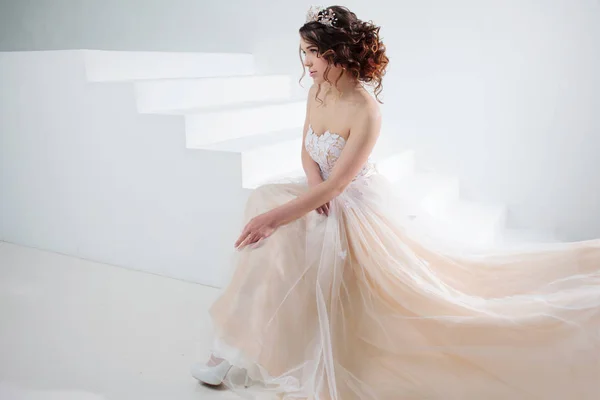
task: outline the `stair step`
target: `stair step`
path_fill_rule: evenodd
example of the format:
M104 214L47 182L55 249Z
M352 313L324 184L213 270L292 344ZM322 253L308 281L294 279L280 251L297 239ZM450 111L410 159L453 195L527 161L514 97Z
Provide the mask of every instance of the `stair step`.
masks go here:
M232 107L220 110L185 114L186 130L186 142L188 148L198 148L210 144L232 139L295 128L301 132L304 124L306 103L302 101L292 101L265 105L242 107Z
M387 178L390 182L395 183L414 174L416 162L414 150L405 150L403 151L399 151L395 153L386 155L381 153L373 156L378 172Z
M276 106L300 102L306 105L306 99L288 98L290 99L278 100L256 101L250 101L231 104L227 104L199 107L188 107L173 109L156 111L151 114L190 116L207 113L224 112L232 112L242 110L246 110L265 107Z
M502 205L492 205L462 200L459 200L453 204L449 205L442 214L435 218L435 223L446 236L456 242L465 243L478 246L491 245L498 242L501 231L505 228L507 213L507 208Z
M415 212L417 215L424 212L431 216L435 217L442 214L448 207L459 199L460 191L459 180L455 177L442 175L430 172L420 172L407 176L394 183L394 186L400 199L404 201L406 207L414 208L411 212Z
M557 243L562 241L554 232L530 229L505 228L501 233L501 242L504 246L511 247L526 246L532 244Z
M285 175L302 168L301 162L302 128L291 129L264 134L238 138L198 147L197 148L201 149L239 154L242 174L242 188L254 188L265 182L276 178L280 175Z
M249 136L245 136L232 139L199 146L194 148L202 149L238 153L250 151L267 146L275 145L281 142L283 142L302 139L302 128L293 128L290 129ZM299 153L301 149L299 146L296 153Z
M142 113L157 113L183 109L190 109L228 105L243 105L247 103L269 101L281 101L289 98L291 91L291 82L289 76L283 75L271 75L259 76L248 76L222 77L183 79L170 79L135 82L135 89L138 111Z
M250 75L255 74L254 63L254 58L252 54L238 53L208 53L174 52L115 51L94 50L82 50L87 79L93 82L130 81L151 79L187 78Z

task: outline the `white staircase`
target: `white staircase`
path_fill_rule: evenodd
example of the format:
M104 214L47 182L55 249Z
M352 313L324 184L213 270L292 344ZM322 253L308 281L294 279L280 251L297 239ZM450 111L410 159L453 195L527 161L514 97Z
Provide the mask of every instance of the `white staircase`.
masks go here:
M261 75L254 73L252 56L245 54L187 54L86 52L86 67L88 79L95 81L133 80L136 104L140 114L179 115L185 120L186 148L207 151L228 157L241 171L241 187L252 190L263 183L303 174L300 159L301 136L305 110L305 99L290 98L292 77L280 75ZM549 239L542 236L519 236L518 231L505 229L508 210L504 205L481 204L461 199L459 177L421 171L413 150L387 148L374 154L378 170L394 183L399 197L414 212L415 220L434 236L460 246L483 248L516 243L520 237Z
M301 129L304 123L304 117L305 103L300 101L287 101L264 105L260 104L231 107L224 107L218 110L185 112L186 132L186 141L188 148L200 148L204 146L227 140L249 137L261 134L296 128L300 130L295 133L301 138Z
M291 90L291 83L289 77L277 75L265 76L249 76L215 77L178 79L148 80L135 83L135 92L139 111L143 113L159 113L171 110L177 110L219 106L229 106L253 102L286 100Z
M241 166L242 181L241 185L247 189L253 189L265 182L275 179L281 176L296 175L302 168L300 157L300 152L302 140L299 136L302 128L297 126L290 129L246 136L200 146L193 145L188 147L220 152L229 152L235 154Z
M306 100L290 97L296 77L257 74L252 55L71 50L67 51L0 53L0 75L4 96L0 97L0 128L10 133L2 156L28 166L17 171L9 189L19 192L4 218L12 230L3 240L215 286L222 284L230 258L247 192L264 183L303 174L300 162L301 140ZM414 151L380 144L373 155L379 171L394 183L401 203L420 225L438 239L462 246L487 247L533 241L540 237L505 230L507 207L468 202L461 198L459 178L423 170ZM24 193L16 182L29 182ZM29 144L44 143L44 147Z

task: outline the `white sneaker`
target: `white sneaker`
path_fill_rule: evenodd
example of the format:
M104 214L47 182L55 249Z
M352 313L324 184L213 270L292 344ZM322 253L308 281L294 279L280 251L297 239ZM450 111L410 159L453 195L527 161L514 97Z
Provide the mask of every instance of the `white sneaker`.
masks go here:
M199 363L195 364L191 367L191 375L199 381L208 385L217 386L221 384L224 380L232 365L228 362L226 360L222 360L219 364L213 366L209 366L204 364Z

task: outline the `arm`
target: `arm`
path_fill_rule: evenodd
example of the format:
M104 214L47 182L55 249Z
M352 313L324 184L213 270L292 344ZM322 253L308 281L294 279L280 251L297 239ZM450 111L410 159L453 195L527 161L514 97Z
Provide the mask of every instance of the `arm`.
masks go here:
M310 123L310 110L316 91L316 87L314 84L309 91L307 101L305 122L304 124L301 153L301 159L303 168L307 178L308 186L314 186L322 182L323 182L320 172L319 166L310 156L306 150L305 144L306 136Z
M280 226L287 224L301 217L337 196L349 185L367 161L379 135L381 124L381 120L378 110L364 112L365 115L357 116L351 125L351 134L333 170L328 179L311 187L307 192L279 207L253 218L245 227L235 243L235 247L239 250L251 244L256 244L268 237Z
M340 194L352 181L366 163L379 136L381 125L381 116L377 110L370 110L361 115L352 123L350 136L328 179L310 188L310 190L293 200L271 211L273 213L278 226L287 224L303 216L323 204L328 202Z

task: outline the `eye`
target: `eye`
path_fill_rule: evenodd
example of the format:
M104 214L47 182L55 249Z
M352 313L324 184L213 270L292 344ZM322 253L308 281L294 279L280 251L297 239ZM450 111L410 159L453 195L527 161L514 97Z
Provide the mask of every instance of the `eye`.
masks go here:
M309 50L309 51L314 54L318 53L317 49L313 49L315 48Z

